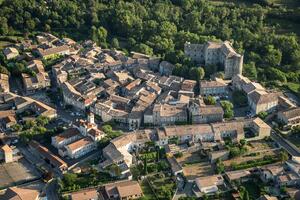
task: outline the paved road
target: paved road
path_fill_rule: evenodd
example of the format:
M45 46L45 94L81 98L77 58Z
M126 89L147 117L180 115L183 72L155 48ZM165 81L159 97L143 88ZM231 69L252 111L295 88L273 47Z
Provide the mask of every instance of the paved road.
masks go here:
M52 180L48 182L46 186L45 192L47 197L47 199L52 200L59 200L59 197L57 191L58 188L56 187L58 187L56 181L57 180Z
M272 139L276 141L279 145L287 151L290 155L295 156L300 156L300 151L296 146L291 143L274 131L272 131L271 135Z

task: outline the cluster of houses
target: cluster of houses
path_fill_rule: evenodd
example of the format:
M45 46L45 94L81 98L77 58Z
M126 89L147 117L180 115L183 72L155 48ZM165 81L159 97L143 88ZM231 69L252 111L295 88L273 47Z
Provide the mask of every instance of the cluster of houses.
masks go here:
M194 188L195 193L199 192L207 194L211 193L215 193L221 189L219 188L229 187L228 183L229 184L236 188L236 183L243 183L248 181L254 178L254 177L258 177L262 183L266 184L278 189L285 187L289 187L286 190L287 193L285 197L289 197L293 199L297 199L296 194L298 190L297 188L300 182L300 173L299 169L300 165L299 157L294 157L284 163L280 163L263 166L250 169L241 170L226 172L225 174L221 175L203 176L205 177L196 178L195 181L196 188ZM263 195L258 199L268 199L277 200L277 197L267 195ZM238 194L235 199L241 198Z
M19 123L17 119L17 115L21 116L23 121L30 120L34 117L39 115L44 116L50 119L56 118L57 115L56 110L49 106L41 102L28 97L20 96L13 93L7 92L9 93L1 93L0 96L0 108L1 106L0 115L0 121L4 128L9 129L14 125L18 123ZM31 114L29 115L22 115L22 113L26 113L27 112Z
M161 147L170 147L170 142L176 138L177 144L197 144L201 143L203 145L206 143L222 143L225 139L230 138L234 141L239 141L245 139L245 130L251 130L254 134L251 140L255 139L258 140L270 136L271 131L271 127L264 122L259 118L255 118L244 121L220 122L208 124L182 125L168 126L152 129L139 130L127 133L111 141L109 145L103 149L103 156L105 160L99 164L103 170L112 165L116 165L120 167L122 176L131 179L131 175L129 169L133 163L133 153L144 147L146 143L151 141ZM172 173L177 174L177 170ZM178 170L182 170L179 167Z
M98 129L94 121L94 114L90 113L87 121L81 120L77 123L72 126L74 127L69 128L62 133L53 137L51 143L54 147L58 149L59 155L63 157L67 157L71 159L76 159L85 155L97 148L97 141L101 140L105 135L102 131Z

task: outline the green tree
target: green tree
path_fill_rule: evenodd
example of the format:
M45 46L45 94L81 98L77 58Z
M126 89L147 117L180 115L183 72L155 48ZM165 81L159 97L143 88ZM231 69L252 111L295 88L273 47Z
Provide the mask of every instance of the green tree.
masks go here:
M281 162L284 162L288 160L289 158L288 153L286 151L282 150L281 152L280 150L279 157Z
M216 172L219 174L224 173L225 169L225 166L223 162L219 159L218 159L216 163Z
M145 154L144 161L144 174L147 175L148 173L147 161L147 157Z
M9 30L8 23L7 22L7 18L5 17L0 17L0 35L7 35Z
M134 51L143 53L147 55L153 55L153 49L149 46L145 44L141 43L142 44L138 44L134 47Z
M216 105L216 99L212 96L208 95L210 96L205 97L204 99L204 103L208 105Z
M97 41L99 44L104 46L105 47L106 47L107 39L107 34L108 36L107 30L103 27L102 26L97 29L97 34L96 38L97 36Z
M118 39L117 38L113 38L111 42L111 45L112 47L117 49L120 48Z
M257 80L257 70L254 62L250 62L249 64L244 64L243 71L243 75L251 79L252 80Z
M71 186L75 184L77 180L77 174L71 173L67 173L63 175L63 181L66 186Z
M258 117L259 117L264 120L268 115L268 113L264 111L263 111L259 113L258 112Z
M231 102L227 101L222 101L220 102L222 107L224 111L224 117L227 118L232 118L234 116L233 105Z

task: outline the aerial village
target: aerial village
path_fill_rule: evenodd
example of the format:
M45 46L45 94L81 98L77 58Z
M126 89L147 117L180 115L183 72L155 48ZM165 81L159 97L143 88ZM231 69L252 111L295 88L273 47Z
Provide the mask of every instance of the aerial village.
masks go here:
M300 199L300 139L292 136L299 130L300 120L299 102L282 91L267 88L243 76L243 55L237 54L229 41L218 42L208 41L203 44L192 44L187 41L184 47L184 54L198 65L219 65L222 69L222 76L216 74L208 79L191 80L176 76L172 73L176 66L159 58L135 52L126 53L115 49L103 49L90 40L79 43L69 38L59 38L49 33L40 33L35 37L7 47L1 52L9 66L25 65L20 76L0 74L0 190L0 199L9 199L13 197L26 200L47 199L51 200L62 199L82 200L95 199L105 200L126 199L168 200L175 199L252 199L265 200L288 199Z

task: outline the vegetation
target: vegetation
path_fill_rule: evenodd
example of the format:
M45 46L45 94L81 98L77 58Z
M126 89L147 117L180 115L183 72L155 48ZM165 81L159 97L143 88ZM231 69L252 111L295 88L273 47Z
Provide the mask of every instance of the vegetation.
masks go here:
M114 180L108 173L100 172L95 171L97 170L92 169L87 173L82 173L78 174L68 173L64 174L63 177L59 182L60 193L61 192L68 192L75 191L80 189L98 185L109 182Z
M234 116L233 105L230 101L222 101L220 102L222 107L224 111L224 118L232 118Z
M231 166L232 169L234 170L238 170L250 168L255 167L261 166L274 163L279 161L280 160L276 157L278 156L264 156L263 158L255 160L251 160L238 164L233 163Z
M210 96L205 97L204 99L204 103L208 105L216 105L216 99L213 97L209 95Z
M99 141L98 146L101 148L103 148L109 144L110 140L111 140L122 135L122 132L121 131L117 131L113 130L111 125L106 125L102 126L102 128L103 132L107 135Z
M300 48L297 35L292 32L298 33L299 21L299 1L294 1L292 6L287 3L283 3L279 6L271 0L235 1L222 1L218 2L203 0L189 0L181 1L177 0L143 1L135 0L129 1L63 0L50 1L32 0L28 1L16 0L1 0L0 5L0 36L9 42L16 42L20 36L27 38L38 31L46 31L63 37L67 36L76 40L91 39L104 48L111 47L126 50L126 52L135 51L160 56L176 65L175 74L194 79L199 81L203 76L207 77L219 70L219 66L206 66L201 68L184 56L183 48L186 41L194 43L202 43L208 40L218 41L223 40L230 40L237 52L244 54L244 74L250 78L276 86L288 83L299 83L300 73Z
M258 117L259 117L264 120L268 115L268 113L264 111L263 111L259 113L258 112Z

